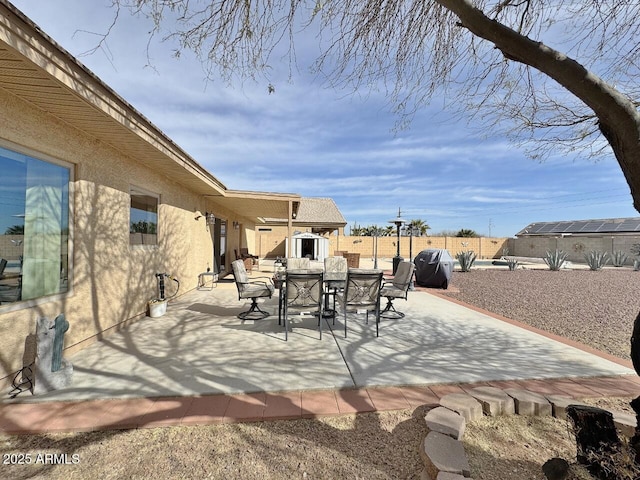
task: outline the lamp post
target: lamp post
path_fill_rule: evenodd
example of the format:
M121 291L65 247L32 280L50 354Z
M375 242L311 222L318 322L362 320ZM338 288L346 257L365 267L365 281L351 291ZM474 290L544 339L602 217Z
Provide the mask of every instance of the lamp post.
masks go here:
M379 227L375 226L377 227L374 227L371 233L372 233L374 244L373 243L374 251L374 263L373 268L376 269L378 268L378 258L377 253L378 241L378 237L379 237L381 232Z
M396 225L397 239L397 251L396 255L393 259L393 268L392 272L394 276L395 275L398 265L402 260L402 258L400 255L400 227L406 222L401 216L401 211L399 207L398 211L398 215L395 219L389 220L388 224L389 223Z
M409 251L410 261L413 262L412 243L412 239L415 234L419 233L418 229L412 224L408 224L409 234ZM412 274L410 285L408 289L413 290L415 289L414 284L414 278Z

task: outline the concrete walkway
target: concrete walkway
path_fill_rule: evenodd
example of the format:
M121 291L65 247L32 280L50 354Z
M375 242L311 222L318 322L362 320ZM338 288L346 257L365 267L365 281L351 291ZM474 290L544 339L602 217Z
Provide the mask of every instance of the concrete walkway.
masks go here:
M223 419L232 399L241 396L245 407L256 401L261 405L260 418L267 412L267 399L284 398L300 416L375 410L395 406L406 409L412 405L412 398L437 398L439 394L477 384L524 386L571 395L581 392L588 396L616 393L635 396L640 385L630 363L580 348L453 302L426 291L410 292L408 301L396 300L396 307L407 315L401 320L382 319L379 338L375 338L375 324L364 324L364 316L349 318L348 338L344 338L342 318L324 323L323 339L319 340L316 317L291 321L293 329L287 342L277 318L277 297L261 303L274 314L261 321L242 321L235 316L248 308L248 302L238 302L234 282L226 281L209 291L191 291L169 304L166 315L157 319L146 318L68 358L74 365L74 380L71 388L35 397L27 392L0 407L0 430L20 431L15 415L30 404L64 401L69 408L82 404L83 400L111 401L126 406L126 418L139 408L161 405L163 401L179 402L181 408L162 418L180 422L194 402L224 402L223 414L217 413L211 418ZM306 397L308 405L317 405L311 409L302 407L302 399ZM353 398L339 406L344 394ZM64 429L78 429L83 425L67 425ZM140 419L151 411L147 409L135 418ZM231 413L226 419L237 419L238 415ZM109 426L119 423L111 419Z

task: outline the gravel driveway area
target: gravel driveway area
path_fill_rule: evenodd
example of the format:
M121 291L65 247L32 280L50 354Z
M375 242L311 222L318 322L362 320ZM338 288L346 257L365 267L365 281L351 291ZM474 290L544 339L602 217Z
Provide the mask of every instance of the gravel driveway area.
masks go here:
M634 321L640 310L640 273L627 268L607 268L600 271L580 270L525 270L473 269L469 272L453 272L449 290L440 291L448 296L501 315L582 343L624 359L630 360L630 340Z

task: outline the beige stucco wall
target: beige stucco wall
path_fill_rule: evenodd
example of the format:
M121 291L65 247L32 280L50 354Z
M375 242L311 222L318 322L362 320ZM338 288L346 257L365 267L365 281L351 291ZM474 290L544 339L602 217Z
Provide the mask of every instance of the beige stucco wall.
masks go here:
M156 295L155 272L165 272L175 275L181 282L181 293L195 288L198 274L212 264L212 235L203 218L196 222L194 212L214 211L221 218L228 214L159 173L145 167L98 140L70 128L64 123L0 90L0 141L5 147L12 148L12 143L24 148L36 158L62 160L74 165L72 228L73 236L73 263L70 293L30 306L25 303L0 306L0 379L7 377L22 366L26 342L30 344L37 318L44 316L52 318L63 312L70 324L65 343L69 353L127 320L145 314L147 301ZM160 194L158 246L129 246L129 190L132 185ZM5 245L0 243L0 250L4 251Z

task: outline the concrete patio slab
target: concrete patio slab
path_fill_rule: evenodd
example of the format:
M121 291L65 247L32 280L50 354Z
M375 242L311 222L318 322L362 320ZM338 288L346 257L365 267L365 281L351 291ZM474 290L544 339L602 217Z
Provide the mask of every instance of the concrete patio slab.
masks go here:
M323 338L319 341L317 319L311 316L291 322L292 328L287 342L277 317L277 297L261 302L261 306L274 314L260 321L242 321L235 315L248 308L248 302L239 302L233 282L220 282L214 290L189 292L170 303L166 314L158 318L145 318L68 358L74 365L73 385L69 388L37 396L25 392L15 400L23 402L117 398L161 397L343 389L398 386L421 386L438 384L625 375L636 375L631 368L516 326L423 291L411 291L407 301L398 301L396 307L407 315L401 320L382 319L377 339L372 316L367 326L363 318L349 317L349 336L345 340L342 320L328 321L323 325Z

